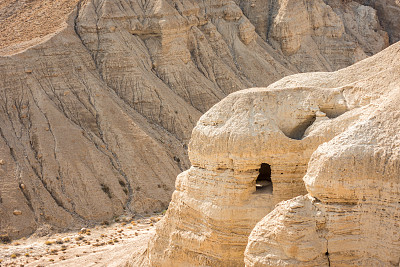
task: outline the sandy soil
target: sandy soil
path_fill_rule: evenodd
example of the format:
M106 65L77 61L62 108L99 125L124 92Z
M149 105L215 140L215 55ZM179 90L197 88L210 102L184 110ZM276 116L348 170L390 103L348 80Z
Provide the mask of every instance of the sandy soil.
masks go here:
M131 257L133 252L139 253L145 250L149 239L155 231L154 224L161 219L162 215L153 215L155 216L139 219L121 218L121 222L115 222L110 225L97 226L93 228L84 228L80 231L54 234L49 236L39 237L34 236L13 241L9 244L0 244L0 266L99 266L120 266L125 264Z

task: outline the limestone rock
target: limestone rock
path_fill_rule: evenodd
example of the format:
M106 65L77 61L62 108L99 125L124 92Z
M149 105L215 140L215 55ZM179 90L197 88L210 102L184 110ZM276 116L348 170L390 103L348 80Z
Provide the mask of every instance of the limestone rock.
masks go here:
M321 0L313 1L279 0L281 1L258 1L254 4L257 8L248 5L255 1L239 1L245 13L256 26L257 33L271 44L274 48L279 49L288 57L290 62L296 66L302 72L309 71L336 70L345 67L380 51L387 46L389 42L387 34L381 28L376 10L370 7L364 6L352 1L325 1ZM270 16L264 17L265 12Z
M358 116L348 109L342 89L323 89L315 87L294 88L280 90L260 88L245 90L231 94L203 115L194 129L189 147L189 156L193 167L178 176L175 190L167 213L161 223L157 225L157 233L149 246L149 257L151 266L173 266L177 264L195 266L243 266L243 253L247 243L247 238L256 223L273 209L276 203L306 193L302 178L305 174L310 156L320 144L329 140L349 126ZM329 114L327 120L316 120L322 113ZM316 128L305 136L304 134L312 124Z
M388 49L369 59L339 72L326 75L300 75L292 79L303 86L319 83L325 87L346 87L343 82L350 82L352 89L345 93L347 102L366 106L353 110L361 115L352 125L330 141L320 145L311 157L304 180L309 195L292 199L281 203L257 225L251 233L245 255L246 266L397 266L400 260L398 215L400 217L399 200L399 162L400 150L397 144L400 139L399 130L400 78L400 44L398 43ZM359 97L364 96L363 102Z
M17 216L18 215L22 215L22 211L18 210L14 210L13 212L14 213L12 214Z
M357 250L355 242L368 239L370 228L360 229L361 227L378 224L384 213L378 212L375 216L373 202L382 201L378 209L384 209L384 202L396 217L398 178L395 144L388 140L393 136L396 143L398 125L395 104L390 104L393 108L383 114L385 104L396 100L399 92L400 76L400 42L384 51L355 65L333 73L321 73L299 74L287 77L265 88L248 89L231 94L202 116L193 131L188 153L193 167L178 176L174 193L167 214L157 227L156 235L149 245L149 260L151 266L243 266L243 254L247 238L256 223L264 214L268 214L257 226L251 235L246 254L246 263L250 266L281 265L298 266L316 266L329 263L325 253L337 252L337 264L364 265L370 260L379 264L384 262L384 248L381 253L369 251L380 244L393 250L392 257L385 262L395 261L394 255L398 255L398 250L394 248L397 234L392 238L393 242L371 243L369 250ZM368 181L377 175L385 178L384 171L393 178L381 186ZM268 215L277 203L306 193L302 179L305 174L305 185L311 197L301 197L279 204L278 208ZM390 216L382 228L390 232L396 229L395 217ZM385 128L379 128L378 123L383 123L385 115L388 119ZM368 126L372 117L374 123L370 133ZM370 199L368 208L362 199ZM353 146L346 144L352 140L357 141ZM361 260L363 253L369 255L367 259ZM369 164L380 168L369 170ZM337 151L329 145L337 143ZM351 260L344 255L355 255ZM373 222L367 219L376 216ZM263 170L263 166L268 166L269 170ZM385 195L383 199L374 196ZM361 220L365 215L365 225ZM387 170L384 161L389 163ZM346 242L340 242L348 237Z
M389 35L391 43L394 43L400 41L400 0L358 0L356 1L364 5L368 5L372 7L377 10L378 18L379 16L380 23L383 27L383 28Z

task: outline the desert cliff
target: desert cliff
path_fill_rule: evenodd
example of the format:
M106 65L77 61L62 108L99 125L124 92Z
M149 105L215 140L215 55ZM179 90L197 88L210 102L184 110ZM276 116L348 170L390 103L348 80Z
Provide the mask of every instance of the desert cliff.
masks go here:
M194 126L202 114L211 108L222 116L216 120L204 116L193 135L191 153L193 167L180 176L214 175L224 182L230 177L237 177L239 185L232 184L232 194L238 194L237 202L241 203L253 193L249 188L264 158L253 158L251 147L235 147L234 143L219 144L220 152L206 147L196 151L196 135L208 142L218 131L208 131L229 119L213 105L236 91L252 87L265 87L288 75L311 71L335 71L377 53L399 38L396 21L399 3L387 0L391 8L377 4L349 1L295 1L291 0L271 1L193 1L155 0L16 1L6 0L0 4L0 233L19 238L38 230L44 234L50 229L66 229L100 222L123 213L147 213L164 210L168 206L174 187L176 175L191 166L187 154L187 146ZM288 114L286 122L278 117L261 118L256 128L237 133L236 138L247 138L248 132L261 129L273 121L274 130L263 134L280 139L293 138L290 144L262 142L253 148L273 148L281 152L269 155L274 194L256 196L254 200L266 198L270 209L279 201L306 193L301 178L305 174L308 159L320 143L327 141L346 128L356 115L351 113L340 90L313 89L305 88L300 91L289 90L273 93L250 89L244 99L264 114L271 112L296 114L295 120ZM331 135L320 133L319 142L300 141L305 127L313 121L321 121L343 114L345 119ZM266 214L265 210L255 207L243 222L239 222L238 253L242 254L245 238L250 230L248 222L253 225ZM258 94L266 101L278 101L286 94L293 96L284 103L292 107L285 111L278 105L262 109ZM315 110L299 111L302 105L321 106L325 100L328 104L317 114ZM223 103L234 104L243 93L230 95ZM201 184L181 184L178 178L178 188L197 187ZM299 94L305 94L310 99L294 103ZM249 114L232 107L237 116ZM230 205L222 194L219 204ZM249 157L232 161L229 153L236 157ZM290 191L284 190L286 184L291 184ZM210 153L210 159L204 158L203 153ZM245 120L240 122L243 127L247 127ZM280 169L290 170L281 174ZM204 198L199 188L199 197ZM217 222L218 227L227 227Z
M148 260L151 266L245 266L393 266L397 266L399 262L398 240L399 192L398 106L400 91L400 42L373 56L347 68L331 73L325 72L291 75L267 87L243 90L228 96L202 116L194 129L189 147L189 157L193 167L178 176L174 193L167 214L156 227L156 234L149 244Z

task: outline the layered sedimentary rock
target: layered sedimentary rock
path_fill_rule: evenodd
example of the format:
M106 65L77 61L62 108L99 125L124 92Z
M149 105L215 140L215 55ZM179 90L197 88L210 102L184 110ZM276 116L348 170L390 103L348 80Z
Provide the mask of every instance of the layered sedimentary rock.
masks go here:
M292 86L318 84L345 88L348 92L347 102L365 106L359 111L360 116L349 128L330 141L320 146L312 156L304 180L308 192L307 196L298 197L280 204L257 225L250 235L245 255L246 266L398 266L400 261L399 236L400 197L399 140L400 68L400 44L396 44L373 58L337 73L326 75L299 75L287 84Z
M378 15L380 23L383 27L386 32L388 32L390 39L391 43L394 43L400 41L400 0L356 0L361 4L370 6L377 10Z
M103 221L123 212L142 213L163 210L169 202L176 175L189 167L186 148L193 127L200 115L227 95L240 89L257 86L265 86L287 75L303 71L337 69L377 52L386 45L386 37L379 24L374 10L353 2L351 12L339 5L336 9L320 1L280 1L266 13L257 13L261 20L272 21L271 35L263 35L251 12L246 9L258 10L245 1L174 1L170 0L132 1L91 0L79 1L7 1L0 2L0 170L0 232L15 237L25 235L46 224L61 229ZM310 111L297 121L277 125L290 136L294 124L313 120L314 112ZM305 173L306 160L299 165L288 163L297 180ZM276 184L274 202L291 197L298 193L283 192ZM296 5L301 10L294 24L289 20ZM293 182L293 192L305 192L300 182ZM254 177L261 162L254 161L250 171ZM324 93L327 99L336 103L335 95ZM273 175L280 175L276 166L272 169ZM313 99L315 93L304 90ZM303 149L300 144L293 153ZM304 154L312 153L306 148ZM296 30L301 23L301 31Z
M193 167L179 176L167 215L157 227L157 233L149 247L149 258L151 266L244 266L244 252L248 236L259 219L268 214L255 228L250 236L246 254L246 263L250 266L298 266L318 266L330 263L354 265L398 263L397 233L391 237L390 232L397 230L399 175L396 142L398 127L398 113L395 108L400 90L400 42L379 54L348 68L332 73L299 74L287 77L265 89L261 88L244 90L230 95L203 115L194 129L189 148L189 156ZM270 183L264 188L261 180L263 163L270 166ZM308 191L311 195L306 197L301 197L279 204L277 208L269 213L279 201L302 195ZM386 235L391 240L382 241ZM380 243L383 249L377 249Z
M382 30L376 10L352 1L299 1L291 0L269 1L238 1L244 12L255 26L258 34L276 49L282 51L296 68L303 72L308 71L335 70L345 67L380 51L387 46L389 40L386 32Z

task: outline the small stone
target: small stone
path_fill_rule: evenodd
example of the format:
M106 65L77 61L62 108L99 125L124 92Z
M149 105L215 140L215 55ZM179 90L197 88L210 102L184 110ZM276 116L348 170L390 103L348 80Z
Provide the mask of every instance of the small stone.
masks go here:
M22 215L22 211L18 210L14 210L13 213L15 215Z
M4 165L5 163L5 162L2 158L0 161L0 165Z

